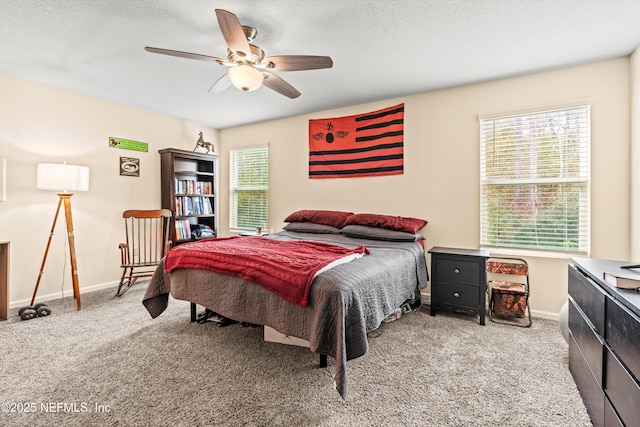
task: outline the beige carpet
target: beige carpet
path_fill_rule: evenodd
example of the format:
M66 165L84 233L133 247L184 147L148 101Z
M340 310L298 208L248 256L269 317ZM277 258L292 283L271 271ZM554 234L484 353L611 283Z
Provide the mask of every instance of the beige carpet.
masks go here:
M52 316L20 322L14 309L10 321L0 323L0 364L3 374L0 382L1 426L160 426L530 426L591 426L590 421L568 369L567 347L555 321L536 319L529 330L490 323L481 328L475 319L449 314L429 315L426 306L370 333L369 353L348 363L349 394L344 401L333 388L333 367L319 369L317 356L303 348L264 342L261 327L242 327L239 323L222 329L211 323L201 325L189 322L189 306L186 302L171 300L169 310L153 321L140 302L146 285L141 282L120 298L113 297L114 290L83 294L83 309L77 312L73 299L51 301Z

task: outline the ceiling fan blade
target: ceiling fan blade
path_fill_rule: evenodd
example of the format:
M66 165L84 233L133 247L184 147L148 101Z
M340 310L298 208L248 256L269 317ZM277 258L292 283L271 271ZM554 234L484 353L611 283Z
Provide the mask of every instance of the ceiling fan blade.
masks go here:
M332 68L333 62L331 58L327 56L299 55L284 55L280 56L273 56L265 58L260 65L270 70L279 71L288 71L311 70L317 69Z
M224 38L230 50L243 58L251 54L251 50L246 36L238 19L235 14L222 9L215 9L215 11L220 28Z
M263 84L269 88L275 91L292 99L299 97L301 93L283 79L274 74L264 72L264 77Z
M211 56L199 54L180 51L159 48L151 47L145 47L145 50L149 52L179 57L204 61L217 62L224 65L228 62L223 59Z
M225 74L217 80L212 86L209 90L210 93L219 93L225 90L231 86L232 85L230 80L228 74Z

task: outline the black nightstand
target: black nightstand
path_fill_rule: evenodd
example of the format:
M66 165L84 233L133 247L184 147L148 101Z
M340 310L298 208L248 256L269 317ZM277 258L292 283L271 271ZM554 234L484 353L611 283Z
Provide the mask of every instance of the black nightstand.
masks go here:
M486 303L486 278L485 263L490 253L485 250L475 250L452 248L434 247L428 251L431 255L431 302L430 315L435 316L437 309L446 309L472 315L479 315L480 325L485 325Z

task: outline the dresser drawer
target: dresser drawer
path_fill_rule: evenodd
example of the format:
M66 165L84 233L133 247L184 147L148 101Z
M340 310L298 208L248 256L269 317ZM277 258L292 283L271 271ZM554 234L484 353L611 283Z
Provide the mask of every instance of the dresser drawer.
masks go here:
M606 298L606 306L607 316L605 330L605 340L636 378L640 380L640 320L636 316L610 297Z
M480 286L476 285L470 285L455 283L437 283L435 289L436 299L438 306L453 307L467 308L471 309L475 312L477 312L481 301Z
M569 299L569 328L574 338L598 383L602 386L603 380L603 349L604 345L601 337L594 332L589 323L585 318L581 310L577 308L573 300Z
M640 425L640 386L612 352L606 347L605 356L605 367L606 365L605 385L604 389L612 404L624 424L629 427Z
M573 266L569 266L568 288L569 294L584 313L593 325L597 333L604 335L605 323L605 300L606 294L601 290L599 286L583 275Z
M607 397L605 397L604 414L604 423L605 427L625 427L615 411L611 403Z
M569 368L584 402L587 410L595 427L599 427L604 425L604 406L605 396L601 387L596 380L588 364L574 338L571 332L569 334Z
M454 283L479 284L480 278L480 270L485 267L478 262L461 259L449 258L437 258L435 270L437 275L434 279L437 281L442 281Z

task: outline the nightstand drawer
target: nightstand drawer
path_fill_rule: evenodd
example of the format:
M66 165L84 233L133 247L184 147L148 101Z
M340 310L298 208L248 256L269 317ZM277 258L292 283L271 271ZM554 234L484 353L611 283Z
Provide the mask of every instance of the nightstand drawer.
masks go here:
M480 286L476 285L469 285L456 283L438 284L436 287L436 300L438 306L445 306L466 308L475 309L477 312L480 302Z
M437 260L435 281L443 281L451 283L456 283L479 284L481 267L485 267L481 263L472 261L453 259L442 259L437 259Z

